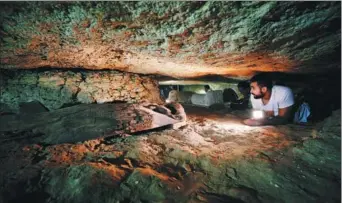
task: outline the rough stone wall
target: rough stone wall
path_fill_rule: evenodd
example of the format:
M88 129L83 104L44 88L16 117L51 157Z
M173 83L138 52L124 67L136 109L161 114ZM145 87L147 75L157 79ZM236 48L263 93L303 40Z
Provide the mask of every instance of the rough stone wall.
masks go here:
M27 102L37 100L51 110L57 109L65 105L69 105L77 103L98 103L123 101L132 103L136 102L145 101L160 103L162 102L160 96L157 82L153 79L147 76L141 76L137 74L123 73L115 71L96 71L75 72L67 71L46 71L42 72L32 71L24 71L14 72L10 71L5 74L1 74L3 80L0 92L0 102L9 105L13 110L17 110L20 102Z
M340 69L341 41L341 2L328 2L234 1L197 1L159 2L146 1L128 2L103 2L1 2L0 10L1 58L1 66L5 68L21 68L54 67L70 68L79 67L90 69L113 69L138 73L159 74L178 77L192 77L213 74L226 75L239 77L253 74L256 71L307 72L324 72L334 69Z

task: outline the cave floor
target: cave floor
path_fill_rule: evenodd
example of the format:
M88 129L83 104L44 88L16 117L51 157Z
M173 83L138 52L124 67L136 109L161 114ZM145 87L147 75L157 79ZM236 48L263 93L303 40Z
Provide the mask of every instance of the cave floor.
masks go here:
M1 139L0 159L1 163L1 195L0 202L340 202L341 189L340 114L335 112L331 118L311 126L286 125L282 126L249 127L241 124L241 120L247 116L248 112L243 111L213 110L201 107L185 106L188 117L187 125L179 129L165 129L146 132L124 138L111 138L91 140L75 144L44 145L30 142L23 138L27 132L12 132L17 139Z

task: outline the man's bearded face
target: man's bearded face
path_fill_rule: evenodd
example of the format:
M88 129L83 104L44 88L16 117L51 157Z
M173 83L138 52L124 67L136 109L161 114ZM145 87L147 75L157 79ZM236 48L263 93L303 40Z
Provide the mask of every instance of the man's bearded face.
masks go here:
M268 89L264 87L260 87L257 83L258 82L252 82L250 85L251 89L250 92L254 97L256 99L260 99L264 97L267 90Z

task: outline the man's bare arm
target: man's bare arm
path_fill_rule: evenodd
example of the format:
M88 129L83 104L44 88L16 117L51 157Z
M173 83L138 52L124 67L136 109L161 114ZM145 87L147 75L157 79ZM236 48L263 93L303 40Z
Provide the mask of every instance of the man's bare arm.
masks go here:
M290 116L291 116L292 106L288 106L290 107L283 108L278 110L278 116L273 117L269 117L263 120L262 124L265 125L280 125L288 123Z
M243 123L250 126L254 126L271 125L280 125L288 123L288 121L291 115L292 107L292 106L284 108L278 110L278 116L276 116L272 117L272 116L264 118L264 119L257 120L251 119L244 120Z

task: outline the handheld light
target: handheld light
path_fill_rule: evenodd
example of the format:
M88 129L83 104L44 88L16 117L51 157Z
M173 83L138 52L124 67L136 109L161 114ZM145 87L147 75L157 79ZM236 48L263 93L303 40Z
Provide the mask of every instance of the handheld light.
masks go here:
M252 117L253 115L253 119L260 119L264 118L264 112L261 110L254 110L253 113Z

